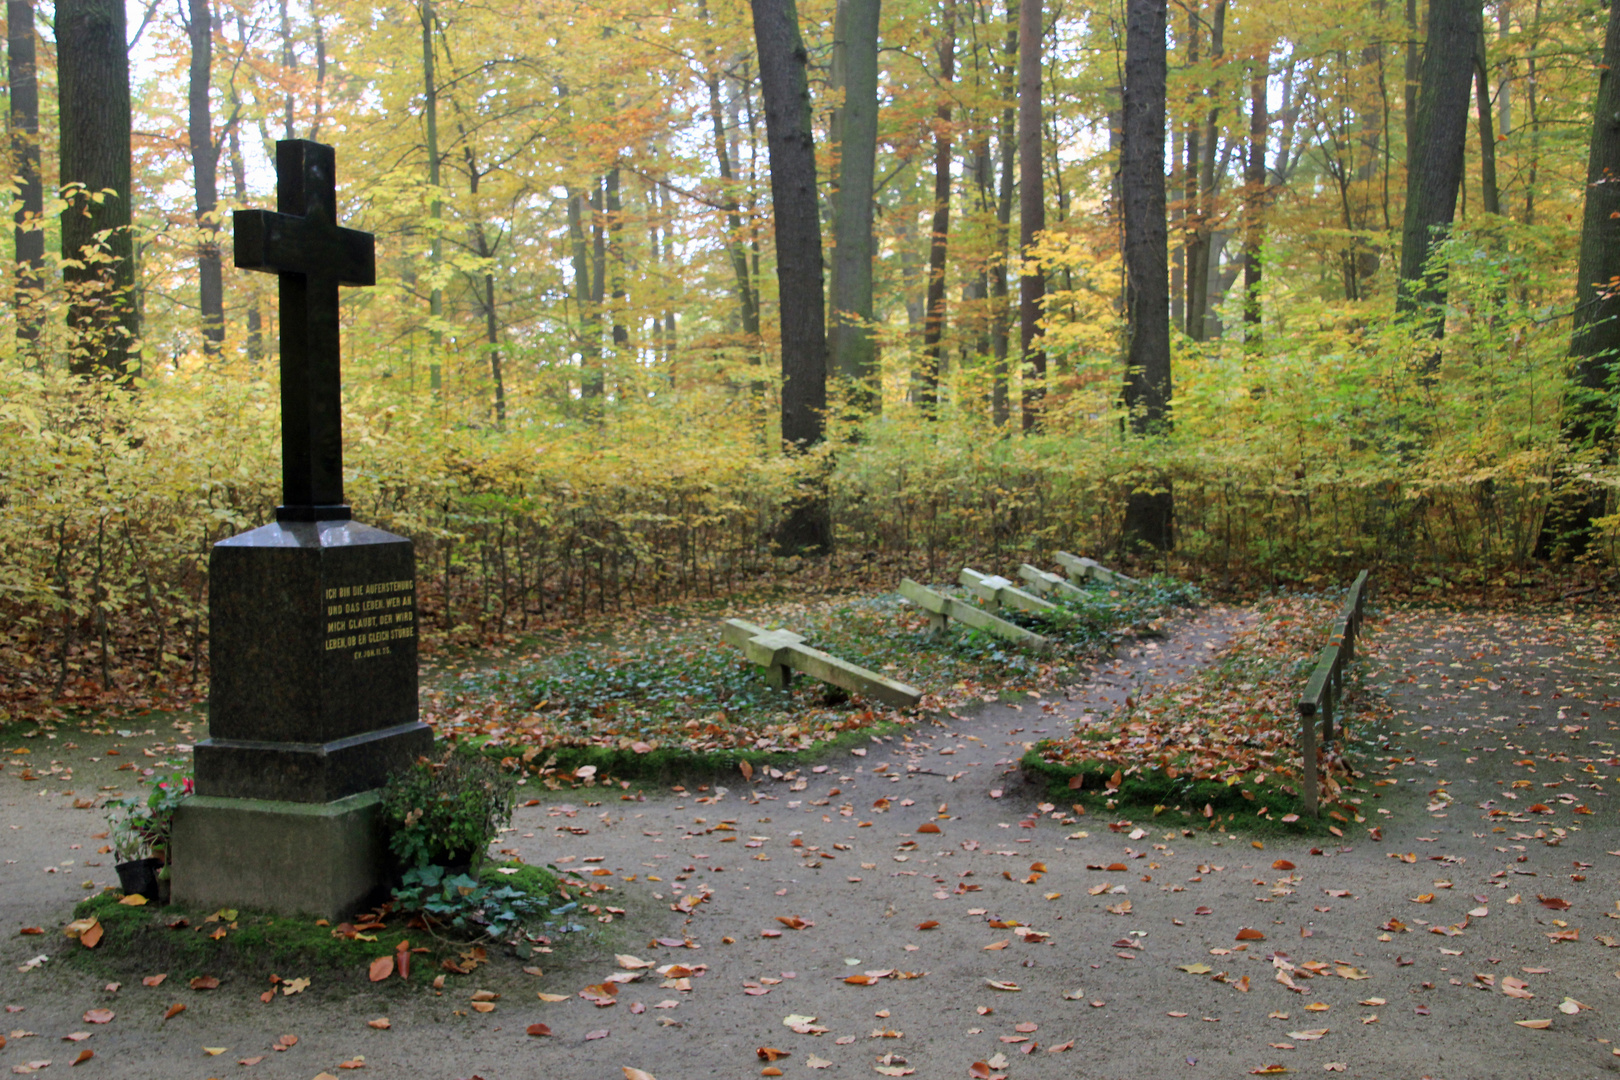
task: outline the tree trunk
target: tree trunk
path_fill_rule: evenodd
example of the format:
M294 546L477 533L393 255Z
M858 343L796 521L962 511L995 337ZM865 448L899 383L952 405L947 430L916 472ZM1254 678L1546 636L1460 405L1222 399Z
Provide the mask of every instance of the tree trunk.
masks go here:
M1263 271L1262 256L1267 179L1267 149L1269 124L1267 88L1269 73L1269 47L1266 54L1256 59L1251 73L1249 142L1245 170L1245 192L1243 248L1244 305L1243 310L1245 346L1252 352L1257 352L1262 340L1262 309L1260 295Z
M295 139L295 100L292 89L297 63L289 10L288 0L278 0L278 6L282 49L281 58L287 90L283 102L283 139ZM274 155L274 146L266 147L273 161Z
M1032 262L1032 250L1038 236L1045 228L1042 103L1041 91L1044 26L1043 0L1021 0L1019 27L1019 143L1020 228L1019 260L1020 270L1020 341L1023 364L1022 428L1026 433L1038 428L1045 395L1046 356L1042 347L1043 332L1040 325L1045 288L1044 270Z
M711 114L713 119L714 146L723 188L722 204L726 217L727 234L726 245L736 283L741 333L746 336L751 356L758 351L760 334L758 300L753 287L739 205L736 195L736 180L725 125L725 116L722 105L719 72L711 71L707 78Z
M1127 367L1123 399L1133 435L1154 436L1168 433L1171 392L1165 162L1166 78L1166 0L1128 0L1121 168L1124 203L1127 327ZM1164 477L1144 478L1129 495L1123 529L1124 545L1168 549L1171 543L1172 494Z
M432 276L430 298L430 389L436 402L442 387L441 353L442 345L443 294L439 274L442 263L442 239L439 226L442 218L442 201L440 195L441 165L438 146L437 109L438 92L433 41L436 16L432 0L421 0L418 11L422 32L424 107L424 124L428 163L428 181L430 188L429 225L430 231L429 271Z
M117 378L138 373L138 317L134 294L135 270L131 232L131 114L123 0L59 0L56 8L61 176L63 185L82 185L68 193L68 206L62 213L62 245L65 283L70 294L68 320L74 336L70 369L80 375L102 374ZM89 195L109 189L114 193L96 203ZM83 258L99 249L105 262Z
M1415 124L1418 111L1420 69L1422 53L1422 23L1420 19L1420 0L1406 0L1406 20L1407 36L1404 69L1404 116L1407 158L1409 169L1416 144Z
M219 231L217 172L219 150L213 134L210 98L213 31L211 0L188 0L187 30L190 42L190 59L188 105L188 140L193 169L197 224L201 232L198 252L199 300L205 355L212 359L220 354L224 338L223 289Z
M244 205L248 202L245 161L241 150L239 104L232 93L233 110L239 115L226 131L226 142L233 181L234 196L238 205ZM247 328L246 350L249 363L257 365L263 358L263 339L262 316L257 291L249 289L246 293L247 312L246 316ZM241 33L243 26L238 22L239 38L245 40Z
M1010 418L1008 354L1009 350L1009 299L1008 249L1017 151L1015 94L1019 45L1016 4L1019 0L1007 0L1006 16L1008 27L1001 70L1001 93L1007 104L1002 110L998 135L1000 163L996 215L996 253L993 263L990 292L992 300L991 333L993 364L991 412L994 425L999 428L1005 426Z
M807 73L808 56L801 37L795 0L751 0L765 117L776 246L782 371L781 424L783 443L790 453L807 451L823 439L826 396L826 347L821 226L817 199L815 151ZM812 483L811 490L792 505L777 534L777 549L789 553L828 553L833 543L830 516L824 488Z
M486 346L488 351L493 392L493 406L496 429L503 430L506 417L506 397L499 337L499 322L496 304L496 290L493 269L494 250L490 245L483 223L475 220L471 228L474 250L484 264L481 277L480 304L484 315ZM478 169L476 159L470 144L465 144L464 157L468 173L470 202L476 214L480 184L483 173Z
M833 371L848 383L849 405L861 414L881 412L881 387L878 383L877 351L871 328L873 317L873 211L878 105L878 43L881 0L838 0L833 58L833 82L843 90L843 102L833 113L832 138L838 148L838 171L832 209L834 240L831 270L831 319L828 336L829 362Z
M1481 24L1481 0L1432 0L1421 74L1417 115L1413 124L1414 143L1409 147L1406 203L1396 310L1399 316L1418 316L1421 326L1437 340L1444 335L1445 271L1428 267L1430 252L1449 230L1455 215L1457 195L1463 174L1470 88L1473 80L1475 51ZM1439 360L1437 352L1426 361L1425 370L1431 375Z
M7 0L8 36L8 61L10 76L10 126L11 174L16 177L17 191L14 212L15 267L14 290L15 335L21 355L38 364L37 345L43 319L39 304L44 265L43 194L40 166L39 109L33 0Z
M586 402L587 411L594 407L591 400L601 396L603 386L600 370L600 315L598 303L593 294L591 254L583 223L587 196L581 191L569 189L567 193L567 220L572 252L572 269L576 305L580 327L581 398Z
M1216 194L1220 102L1224 91L1217 78L1216 83L1205 88L1205 97L1209 103L1198 145L1196 203L1189 206L1188 280L1187 333L1195 341L1206 341L1210 334L1211 264L1215 256L1211 246L1211 225L1215 216L1214 202ZM1216 0L1211 28L1210 57L1219 73L1223 55L1227 0Z
M937 46L940 88L943 100L936 113L933 209L929 251L929 272L926 295L922 356L923 360L918 400L928 417L933 418L940 398L942 340L946 318L946 274L952 189L952 111L951 97L955 75L955 0L945 0L940 41Z
M628 354L630 350L629 328L624 309L627 296L624 281L624 254L622 240L623 209L620 192L620 168L615 164L607 173L604 187L608 259L610 263L612 336L615 349L615 364L621 373L629 371L632 366Z
M1595 462L1611 466L1615 458L1616 410L1614 376L1620 365L1620 291L1614 287L1620 273L1620 165L1620 4L1611 2L1595 100L1570 347L1574 381L1564 405L1561 438L1581 463L1569 470L1578 474ZM1556 490L1544 519L1538 554L1585 555L1592 541L1594 521L1605 513L1608 499L1604 488L1572 477Z
M1501 215L1497 172L1496 143L1485 37L1482 24L1478 37L1475 58L1475 79L1480 145L1481 179L1481 200L1483 212L1492 215Z

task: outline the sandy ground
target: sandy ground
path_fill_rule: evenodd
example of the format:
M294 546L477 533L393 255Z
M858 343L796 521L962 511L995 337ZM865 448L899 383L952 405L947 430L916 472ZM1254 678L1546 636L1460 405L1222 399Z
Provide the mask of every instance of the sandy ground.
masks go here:
M94 855L102 815L71 804L117 779L115 761L151 765L142 748L192 738L163 716L119 739L27 739L33 783L12 763L1 772L0 1001L7 1008L0 1068L167 1080L215 1077L304 1080L318 1076L618 1080L628 1065L662 1079L760 1076L762 1046L789 1052L775 1064L787 1077L904 1075L1037 1077L1244 1077L1264 1068L1382 1078L1592 1078L1620 1066L1609 1039L1620 1039L1620 905L1614 733L1620 722L1619 661L1592 620L1421 613L1377 621L1369 675L1395 709L1360 812L1336 845L1182 831L1176 814L1126 823L1043 803L1015 766L1028 743L1109 706L1132 689L1210 662L1238 615L1212 608L1162 642L1134 646L1062 697L985 708L832 757L790 779L737 780L724 791L648 791L644 801L558 801L520 810L502 846L530 861L611 869L624 915L599 940L532 957L543 977L483 969L435 994L423 979L379 989L358 981L259 1003L268 973L227 971L218 991L192 992L176 972L166 987L105 989L106 978L53 960L19 972L32 957L59 953L59 937L17 936L20 926L60 927L73 900L112 878L109 858ZM613 953L700 967L683 990L649 972L599 1008L576 993L620 969ZM471 1011L470 996L480 986L502 993L493 1013ZM690 915L669 908L681 895L706 894ZM105 1025L81 1019L93 1007L117 1014ZM1530 998L1505 995L1509 977L1525 982ZM299 1037L284 1053L270 1049L284 1033ZM524 1033L536 1021L550 1026L550 1038ZM165 1024L171 1001L189 1008Z

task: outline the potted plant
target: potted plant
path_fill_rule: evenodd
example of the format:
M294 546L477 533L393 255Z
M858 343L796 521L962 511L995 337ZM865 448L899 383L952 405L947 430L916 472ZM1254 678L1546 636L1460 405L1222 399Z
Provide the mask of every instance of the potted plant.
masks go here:
M140 894L153 903L162 900L168 881L168 857L174 812L193 789L192 777L177 773L155 784L145 799L134 796L109 804L113 812L109 819L110 837L117 861L115 868L125 895Z
M510 819L516 802L516 778L473 748L458 744L444 751L437 759L419 758L415 764L391 777L382 794L383 819L390 834L390 846L404 870L438 866L460 874L476 869L490 843Z

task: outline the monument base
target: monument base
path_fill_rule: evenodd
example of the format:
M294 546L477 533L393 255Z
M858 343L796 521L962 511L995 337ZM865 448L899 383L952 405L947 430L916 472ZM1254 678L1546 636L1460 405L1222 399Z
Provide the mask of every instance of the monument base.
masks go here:
M200 907L246 907L339 920L383 898L391 861L380 824L380 794L370 791L322 804L201 796L186 799L175 813L172 838L171 894L174 901Z

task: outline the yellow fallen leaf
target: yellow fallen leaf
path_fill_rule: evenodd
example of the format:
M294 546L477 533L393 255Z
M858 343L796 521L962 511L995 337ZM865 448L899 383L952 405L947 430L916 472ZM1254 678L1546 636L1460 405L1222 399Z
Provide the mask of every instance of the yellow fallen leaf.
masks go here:
M627 1066L623 1066L623 1072L626 1080L657 1080L652 1074L642 1069Z
M1179 970L1192 974L1200 975L1209 973L1212 969L1209 964L1197 963L1179 966Z
M541 991L537 993L537 997L543 1001L555 1003L569 1000L568 995L555 994Z
M137 893L127 895L120 899L119 904L126 906L143 906L148 903L147 898L141 894Z
M208 1056L218 1056L228 1051L227 1047L205 1047L202 1048Z
M1530 1020L1514 1021L1519 1026L1538 1030L1550 1028L1552 1022L1551 1019L1534 1019Z

